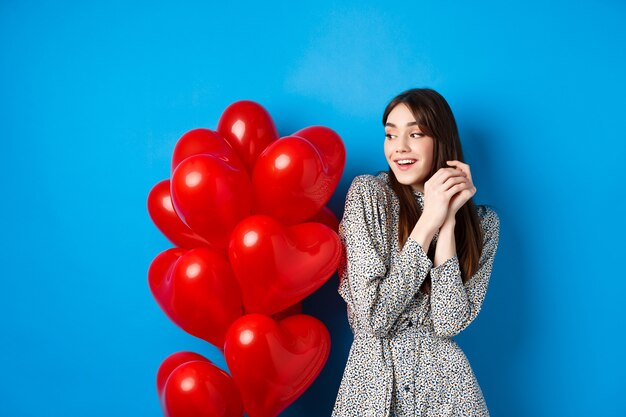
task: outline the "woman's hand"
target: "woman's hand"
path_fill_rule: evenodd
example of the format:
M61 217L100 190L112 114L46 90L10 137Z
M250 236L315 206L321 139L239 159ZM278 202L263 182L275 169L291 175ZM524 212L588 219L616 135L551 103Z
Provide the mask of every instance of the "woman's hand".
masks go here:
M435 228L440 228L450 214L453 219L456 212L473 194L467 197L470 185L472 188L471 177L468 182L468 175L464 169L458 168L440 168L431 178L424 183L424 210L423 215ZM453 165L462 164L458 161L448 161L448 164ZM467 169L469 174L469 166L464 164Z
M452 230L452 236L454 236L455 214L476 192L468 165L455 160L446 162L456 168L440 168L429 180L424 183L424 210L417 223L409 236L416 241L424 248L428 248L436 231L446 229ZM456 252L453 247L452 252Z
M458 187L449 202L447 216L446 220L450 219L454 220L456 214L461 207L474 196L477 190L473 183L469 165L456 160L447 161L448 165L454 166L464 174L464 181L457 184Z

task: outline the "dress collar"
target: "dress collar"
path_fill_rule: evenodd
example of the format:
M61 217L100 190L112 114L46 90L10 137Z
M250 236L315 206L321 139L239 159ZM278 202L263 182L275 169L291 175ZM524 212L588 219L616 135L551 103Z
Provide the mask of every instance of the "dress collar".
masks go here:
M413 190L413 195L416 199L421 209L425 208L424 207L424 193L420 191L416 190ZM388 173L384 171L380 171L379 177L383 179L386 184L390 187Z
M416 190L413 190L413 194L416 198L418 202L418 203L423 210L424 207L424 193L420 191Z
M424 193L414 189L412 193L418 203L418 204L423 211L424 208ZM390 186L389 181L388 172L382 171L379 176L387 185L389 187L389 191L393 193L393 191ZM432 240L431 245L437 242L439 230L437 230L434 235Z

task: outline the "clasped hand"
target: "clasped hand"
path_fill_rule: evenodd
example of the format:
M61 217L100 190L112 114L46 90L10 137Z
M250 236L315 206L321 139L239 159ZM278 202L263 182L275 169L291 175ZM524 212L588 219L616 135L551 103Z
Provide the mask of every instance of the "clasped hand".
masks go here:
M469 165L457 160L447 161L447 163L453 167L445 168L441 168L428 180L424 184L424 210L423 214L439 229L443 224L450 221L454 221L456 213L476 192L476 188L473 183Z

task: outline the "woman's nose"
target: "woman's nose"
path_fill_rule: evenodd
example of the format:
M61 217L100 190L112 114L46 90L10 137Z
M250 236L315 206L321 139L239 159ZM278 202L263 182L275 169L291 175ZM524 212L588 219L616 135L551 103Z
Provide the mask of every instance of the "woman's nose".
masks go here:
M409 152L410 148L408 144L408 140L404 136L400 136L396 142L397 146L396 148L396 152L400 153Z

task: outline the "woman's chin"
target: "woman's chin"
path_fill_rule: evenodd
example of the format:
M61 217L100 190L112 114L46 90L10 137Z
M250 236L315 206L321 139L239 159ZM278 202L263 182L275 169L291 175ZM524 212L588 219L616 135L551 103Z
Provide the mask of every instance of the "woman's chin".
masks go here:
M394 169L394 173L398 182L404 185L408 185L414 188L417 186L424 184L420 180L420 176L414 173L404 172L398 172Z

